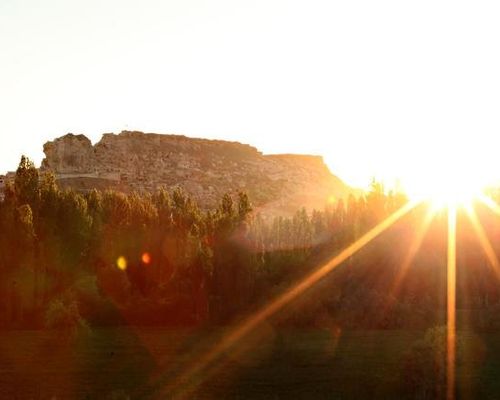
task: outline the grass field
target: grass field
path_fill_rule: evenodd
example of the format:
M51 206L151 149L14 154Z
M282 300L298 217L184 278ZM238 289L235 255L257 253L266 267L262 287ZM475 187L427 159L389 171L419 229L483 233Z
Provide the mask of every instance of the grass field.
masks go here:
M217 329L200 331L182 330L115 328L94 330L90 335L70 338L60 332L26 331L10 331L0 333L0 399L128 399L169 398L174 391L189 398L212 399L282 399L297 398L336 399L401 398L399 380L402 356L413 343L425 334L420 331L396 331L276 330L267 325L258 333L245 339L207 373L193 377L180 387L176 387L178 376L210 349L228 331ZM465 360L458 365L457 379L460 398L500 398L500 333L474 336L484 348L484 357ZM472 337L471 332L463 337Z

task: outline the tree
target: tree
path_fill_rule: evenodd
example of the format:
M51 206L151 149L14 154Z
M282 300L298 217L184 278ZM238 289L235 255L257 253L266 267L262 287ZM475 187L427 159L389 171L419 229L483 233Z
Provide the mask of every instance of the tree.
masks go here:
M21 158L19 165L16 172L15 181L15 191L20 204L29 204L33 206L36 202L38 198L38 191L39 177L38 172L34 164L30 159L23 155Z
M444 398L446 387L446 363L447 341L447 331L446 326L439 326L427 330L423 339L416 341L406 354L403 363L401 379L404 386L405 393L411 393L414 398L423 399L437 399ZM456 339L457 359L463 357L464 341L462 335L457 335Z
M240 222L242 222L246 221L249 215L252 211L252 207L249 199L247 194L243 192L239 192L238 195L238 214Z
M373 179L370 186L370 189L366 197L366 205L369 212L368 219L369 217L368 225L374 225L381 220L384 216L386 212L386 204L387 198L385 194L385 189L383 184Z

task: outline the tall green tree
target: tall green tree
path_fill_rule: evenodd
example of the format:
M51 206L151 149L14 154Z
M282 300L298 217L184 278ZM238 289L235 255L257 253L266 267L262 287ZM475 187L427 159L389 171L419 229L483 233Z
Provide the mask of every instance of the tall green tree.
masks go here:
M16 171L15 182L15 191L20 204L26 204L35 205L38 199L38 194L39 174L33 162L27 157L23 155L21 158L19 165Z

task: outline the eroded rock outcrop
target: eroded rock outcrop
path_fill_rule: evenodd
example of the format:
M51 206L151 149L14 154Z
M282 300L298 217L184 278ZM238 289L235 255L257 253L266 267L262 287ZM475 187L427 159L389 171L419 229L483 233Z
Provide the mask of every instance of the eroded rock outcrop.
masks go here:
M45 143L43 150L46 156L42 163L42 169L51 169L57 173L66 174L90 174L96 172L96 159L94 149L90 140L85 135L74 135L70 133L60 138L55 139L54 141Z
M152 191L161 187L171 188L179 185L189 191L204 207L213 207L224 192L245 190L250 196L254 204L269 213L285 213L303 206L321 208L331 196L344 197L350 190L337 177L333 176L320 156L292 155L264 155L255 148L244 144L218 140L196 139L178 135L169 135L124 131L119 134L106 133L94 147L85 135L68 134L44 145L45 158L42 163L41 170L52 170L61 184L80 190L111 188L126 191Z

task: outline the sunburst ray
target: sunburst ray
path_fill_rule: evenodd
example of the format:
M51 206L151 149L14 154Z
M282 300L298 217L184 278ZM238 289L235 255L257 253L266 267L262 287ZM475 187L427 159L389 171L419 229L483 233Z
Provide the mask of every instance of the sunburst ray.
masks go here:
M466 209L469 219L476 234L478 240L488 260L490 265L493 269L497 277L500 279L500 264L498 258L494 249L476 213L472 207Z
M489 197L485 195L478 195L477 198L493 212L499 216L500 216L500 207L494 200Z
M421 247L424 238L435 215L436 211L433 207L429 206L424 218L419 226L415 235L411 243L407 254L400 267L392 285L389 291L389 298L394 298L399 292L400 286L406 275L410 266ZM392 306L392 302L389 301L384 312L386 312Z
M252 315L245 321L222 339L213 349L203 356L192 366L184 373L178 376L175 380L175 384L168 391L178 391L173 395L176 397L186 397L193 388L187 387L190 383L193 377L197 376L209 368L211 364L215 364L224 353L229 350L240 340L251 331L264 321L275 314L305 291L314 285L328 274L334 269L389 228L396 222L416 207L420 203L413 201L403 206L369 231L326 263L318 268L312 273L257 312Z
M456 209L453 205L448 207L448 241L447 264L447 349L446 388L447 400L453 400L455 397L456 343L456 226L457 218Z

